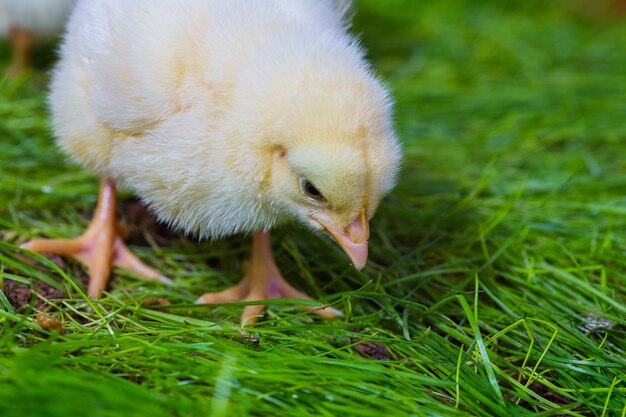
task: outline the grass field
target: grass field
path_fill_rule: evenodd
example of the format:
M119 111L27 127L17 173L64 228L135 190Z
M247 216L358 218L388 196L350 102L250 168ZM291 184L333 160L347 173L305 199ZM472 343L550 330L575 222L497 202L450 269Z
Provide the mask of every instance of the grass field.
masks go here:
M141 282L123 271L115 271L108 296L89 303L84 296L84 273L76 262L25 254L18 245L33 237L70 237L81 233L95 204L98 180L72 164L53 145L45 103L47 76L42 68L27 78L0 81L0 277L5 283L0 297L0 416L407 416L626 416L626 17L597 3L568 1L360 0L354 30L361 35L375 65L389 83L397 99L397 127L407 153L399 184L374 218L368 267L359 274L335 245L296 226L277 230L273 246L285 277L302 290L345 311L345 319L324 322L278 300L247 338L241 335L237 325L242 306L195 306L192 301L203 292L222 289L239 280L250 245L245 237L202 244L160 227L128 194L121 193L120 211L130 230L130 245L144 260L175 280L175 286ZM40 310L62 321L62 332L41 329L37 316ZM1 44L2 67L8 62L8 48Z

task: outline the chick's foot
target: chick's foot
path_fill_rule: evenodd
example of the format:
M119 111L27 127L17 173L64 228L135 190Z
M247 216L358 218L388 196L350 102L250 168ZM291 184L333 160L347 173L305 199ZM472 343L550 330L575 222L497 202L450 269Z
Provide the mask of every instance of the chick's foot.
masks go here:
M201 296L196 302L197 304L268 300L280 298L292 298L312 300L309 296L294 288L283 279L274 261L271 249L269 232L258 232L253 237L252 254L251 259L247 267L247 273L241 282L235 286L221 292L207 293ZM267 308L265 304L246 306L241 317L241 324L254 324ZM303 306L302 308L326 318L332 318L344 315L339 310L321 304L317 306Z
M120 229L116 221L115 210L116 199L114 182L108 180L103 180L100 189L98 204L91 223L83 235L74 239L43 239L33 240L23 245L24 248L38 252L72 257L78 260L88 267L90 275L88 293L89 297L98 297L105 289L109 279L112 266L117 266L133 272L143 279L169 282L170 280L145 264L125 246L120 235Z

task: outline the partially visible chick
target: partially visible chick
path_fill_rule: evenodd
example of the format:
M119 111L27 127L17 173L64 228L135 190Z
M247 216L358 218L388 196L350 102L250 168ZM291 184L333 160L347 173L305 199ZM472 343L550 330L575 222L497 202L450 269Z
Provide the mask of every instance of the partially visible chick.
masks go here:
M32 241L29 249L77 256L91 267L90 293L92 297L105 288L111 262L131 269L150 279L161 276L136 260L117 236L114 215L114 183L122 183L135 191L166 223L202 237L217 238L238 233L253 233L252 258L245 278L239 285L223 292L203 295L198 302L250 301L281 297L309 298L285 282L273 260L268 230L294 219L335 239L359 270L364 267L367 257L368 224L382 198L393 187L402 153L392 127L391 103L387 91L373 74L357 41L347 34L344 16L337 9L346 10L346 0L83 0L78 4L70 24L52 86L51 102L56 135L60 146L74 158L103 179L99 205L91 227L83 237L72 241ZM265 306L247 306L241 320L254 320ZM315 312L329 317L340 313L326 307ZM104 233L108 236L99 243L95 237Z
M12 59L8 74L16 76L30 66L32 50L36 42L49 40L59 35L63 29L76 0L0 0L0 36L8 39L12 48Z

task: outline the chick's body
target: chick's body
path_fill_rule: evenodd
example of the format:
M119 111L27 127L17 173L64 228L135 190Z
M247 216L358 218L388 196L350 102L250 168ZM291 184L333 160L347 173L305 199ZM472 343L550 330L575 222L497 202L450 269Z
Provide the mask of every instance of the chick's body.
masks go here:
M387 110L386 94L372 76L355 41L346 34L342 18L330 1L308 0L275 1L271 0L159 0L81 1L72 19L52 86L52 107L58 143L74 158L97 173L128 185L152 206L162 219L186 230L212 237L269 228L288 219L290 213L263 190L272 163L268 150L284 141L322 143L331 149L347 141L360 141L364 147L396 149L391 137L374 138L390 142L368 144L365 135L377 113ZM381 155L383 164L392 165L394 156Z
M264 231L293 218L314 229L326 231L337 241L360 269L367 258L368 223L380 200L393 185L401 154L392 128L389 95L373 75L360 47L347 33L345 16L350 0L81 0L73 13L61 51L61 60L53 76L51 99L54 127L59 145L76 160L100 176L131 187L166 222L200 236L214 238L235 233ZM257 275L279 276L265 237L256 234L252 263ZM300 296L288 288L279 292L288 296ZM219 300L235 300L229 294ZM255 257L270 261L254 262Z

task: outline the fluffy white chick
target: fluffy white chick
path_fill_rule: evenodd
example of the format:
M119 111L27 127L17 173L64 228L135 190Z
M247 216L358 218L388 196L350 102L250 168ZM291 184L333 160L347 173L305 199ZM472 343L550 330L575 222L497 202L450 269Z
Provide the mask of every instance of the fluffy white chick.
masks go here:
M30 65L32 49L35 43L41 41L47 41L61 34L76 0L0 0L0 35L8 39L12 48L12 60L9 72L14 75L19 74Z
M237 233L253 233L252 258L245 278L239 285L223 292L204 294L198 302L217 302L292 297L309 298L285 283L272 259L268 230L293 219L333 237L360 270L367 260L368 223L383 196L393 187L401 157L400 147L393 130L389 94L373 74L357 41L347 33L344 15L349 2L342 0L83 0L78 3L70 23L52 85L51 104L57 143L74 159L103 178L99 204L93 224L83 237L70 241L35 240L26 246L30 249L76 256L91 267L90 296L105 288L111 261L153 279L161 276L131 255L116 234L114 215L114 182L132 188L167 224L204 237L216 238ZM247 306L241 320L254 320L265 306ZM340 313L329 307L314 311L329 317ZM93 243L106 229L105 243Z

